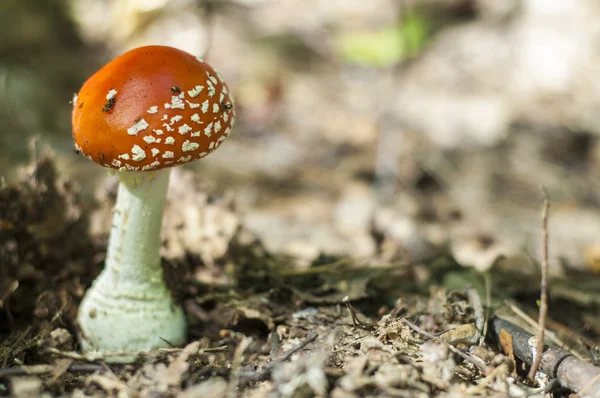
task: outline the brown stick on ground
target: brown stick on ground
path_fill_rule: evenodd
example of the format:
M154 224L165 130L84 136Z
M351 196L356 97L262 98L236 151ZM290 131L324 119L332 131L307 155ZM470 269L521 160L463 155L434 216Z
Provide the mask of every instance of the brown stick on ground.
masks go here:
M577 358L568 352L559 348L551 346L544 346L543 354L541 357L540 370L549 376L558 380L562 386L574 391L580 396L586 396L593 397L600 396L600 368L594 366ZM514 354L525 363L530 364L533 362L534 350L537 350L536 344L530 345L530 341L534 336L523 329L501 318L495 317L490 320L490 329L497 339L503 329L512 336L512 342Z
M537 343L536 355L535 356L528 375L529 380L534 381L541 359L544 345L544 341L545 323L548 309L547 300L547 285L548 263L548 221L550 205L549 195L546 189L543 187L544 199L544 206L542 216L543 250L541 263L540 306L538 322Z
M262 381L269 377L272 371L275 367L280 366L286 361L290 359L294 354L304 349L308 345L318 338L318 334L312 331L306 338L297 345L286 352L266 365L261 369L255 372L250 371L248 372L239 372L239 385L243 385L250 382Z
M474 365L485 375L486 370L486 366L482 359L478 357L469 355L463 352L452 345L431 334L427 332L408 320L404 318L400 320L410 328L420 334L428 338L441 344L446 345L448 349Z

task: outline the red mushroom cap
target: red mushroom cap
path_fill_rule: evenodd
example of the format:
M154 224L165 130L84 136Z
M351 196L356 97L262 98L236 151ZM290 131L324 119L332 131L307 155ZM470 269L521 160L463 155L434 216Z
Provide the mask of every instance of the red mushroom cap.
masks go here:
M202 60L180 50L164 46L147 46L132 50L114 59L87 80L73 102L72 129L76 149L100 165L121 170L143 171L175 166L201 158L215 150L229 135L235 120L234 100L221 76Z

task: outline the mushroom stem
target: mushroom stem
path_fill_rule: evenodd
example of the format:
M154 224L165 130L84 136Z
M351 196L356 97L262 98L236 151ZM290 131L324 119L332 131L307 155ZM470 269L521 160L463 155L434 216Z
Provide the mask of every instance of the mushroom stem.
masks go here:
M120 180L106 260L104 269L88 291L79 307L78 320L81 330L81 343L84 351L102 353L121 353L125 356L115 357L113 361L128 362L135 358L134 354L173 344L182 344L185 338L185 321L182 309L175 304L163 280L163 272L159 253L162 218L171 169L164 169L148 177L148 173L128 172L118 172Z

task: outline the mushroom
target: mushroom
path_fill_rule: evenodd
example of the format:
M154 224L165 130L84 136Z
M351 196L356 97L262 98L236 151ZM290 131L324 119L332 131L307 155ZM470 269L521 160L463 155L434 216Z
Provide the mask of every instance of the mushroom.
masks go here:
M221 76L202 60L178 49L162 46L148 46L135 49L116 58L90 77L73 100L72 130L76 151L105 167L114 169L120 180L104 269L87 292L80 305L77 319L81 330L80 340L83 351L103 354L119 354L112 359L123 363L132 360L136 354L172 344L177 345L185 341L185 318L181 307L175 304L164 282L159 252L162 217L171 168L202 158L217 149L229 135L235 120L234 100Z

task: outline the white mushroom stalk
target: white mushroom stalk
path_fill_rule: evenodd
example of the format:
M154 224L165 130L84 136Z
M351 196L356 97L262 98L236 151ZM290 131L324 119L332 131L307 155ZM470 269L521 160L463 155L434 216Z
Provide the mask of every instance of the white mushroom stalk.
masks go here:
M176 345L185 341L185 319L181 307L175 304L164 282L159 250L162 219L170 175L170 168L151 173L131 172L118 172L120 180L106 260L104 269L88 291L79 308L78 320L81 330L81 343L84 351L106 355L111 353L122 355L113 357L109 360L124 362L130 361L135 354L166 346L165 341Z

